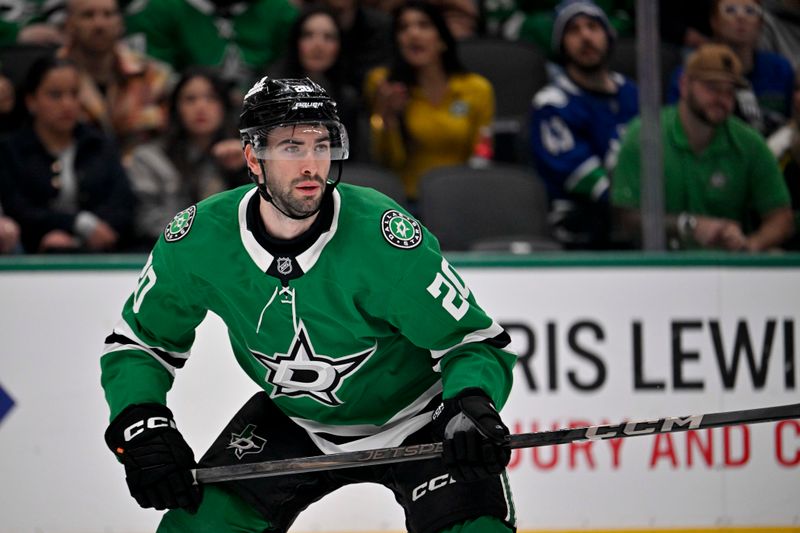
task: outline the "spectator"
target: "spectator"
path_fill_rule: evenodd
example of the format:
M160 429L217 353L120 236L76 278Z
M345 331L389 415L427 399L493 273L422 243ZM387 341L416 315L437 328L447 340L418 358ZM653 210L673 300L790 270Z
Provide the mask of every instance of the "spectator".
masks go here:
M634 83L620 74L610 71L608 64L613 48L614 32L605 13L592 0L568 0L559 4L553 32L553 47L558 50L564 69L552 82L537 93L533 100L530 124L530 141L533 160L546 185L551 203L551 219L557 239L566 247L587 248L604 248L609 246L610 213L608 203L610 184L609 175L615 164L622 132L629 121L638 114L638 91Z
M360 0L324 0L324 4L335 14L341 30L341 50L339 55L345 72L344 79L360 93L362 89L366 73L378 66L386 64L390 61L392 48L391 29L391 18L386 12L364 6Z
M22 94L31 117L31 122L0 145L0 200L9 215L20 224L23 247L29 252L63 252L120 250L133 216L134 199L116 149L110 139L95 130L78 123L80 74L76 65L68 59L46 56L33 63L23 86Z
M120 41L123 33L122 20L116 0L67 0L65 28L68 43L57 52L60 57L69 58L77 64L81 70L80 100L82 112L82 120L116 139L124 155L128 155L135 146L151 139L164 129L166 117L164 104L169 92L172 73L168 66L135 53Z
M297 15L297 7L289 0L149 0L132 5L126 20L129 35L139 34L144 40L147 53L170 64L179 72L193 65L217 67L225 80L234 82L241 91L249 87L285 50L288 29Z
M800 0L765 0L764 22L758 48L779 54L791 61L796 73L800 64Z
M767 141L769 148L777 158L791 196L795 225L795 232L791 240L785 244L785 247L794 250L800 250L800 78L795 81L795 90L793 96L793 115L791 121L773 134Z
M672 248L719 248L729 250L761 251L778 247L792 234L793 225L789 194L774 157L759 133L732 115L735 101L735 88L746 84L738 57L729 47L708 43L689 56L680 83L680 100L678 105L665 108L661 115L664 157L664 187L667 234ZM640 178L641 153L639 147L640 122L636 121L630 127L623 142L612 186L612 203L620 208L620 222L633 238L639 234ZM751 222L751 213L755 211L760 219L760 226Z
M282 63L273 77L280 78L309 78L322 86L337 103L337 111L348 132L351 145L355 147L359 146L358 116L361 102L357 90L347 83L342 65L341 32L337 20L332 12L326 7L319 6L306 9L294 22L289 33L289 45Z
M163 138L140 146L133 152L129 169L131 185L138 199L135 229L138 244L149 250L175 213L211 195L249 182L241 152L241 143L231 121L232 106L228 97L229 87L215 72L205 67L195 67L186 71L176 85L169 102L169 127Z
M729 46L736 54L741 64L749 86L739 88L736 92L736 114L764 135L768 135L783 124L790 115L791 102L794 80L794 73L791 65L787 59L774 53L757 50L763 19L763 11L759 0L712 0L711 5L710 24L715 41ZM673 103L679 99L679 79L683 68L679 68L673 75L667 97L667 101Z
M467 163L478 144L485 142L494 114L494 93L490 82L480 75L468 72L459 60L455 41L437 8L426 2L411 0L394 12L392 33L397 43L391 68L378 67L368 74L365 92L370 103L372 144L375 159L401 175L410 202L417 198L418 181L425 172L435 167Z

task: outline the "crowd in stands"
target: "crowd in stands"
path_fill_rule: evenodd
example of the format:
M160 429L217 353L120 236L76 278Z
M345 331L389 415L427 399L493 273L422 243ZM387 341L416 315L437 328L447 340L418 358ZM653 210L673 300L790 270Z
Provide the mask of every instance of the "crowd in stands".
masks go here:
M641 163L639 91L634 68L615 70L636 36L635 0L8 0L0 14L0 254L148 251L175 213L215 193L249 183L236 125L242 95L260 77L309 77L332 94L351 139L351 161L378 169L402 186L404 207L419 214L420 184L433 169L461 165L484 169L510 164L527 170L547 194L549 236L559 249L629 249L641 246ZM709 248L734 251L800 250L800 83L795 73L800 65L800 0L658 0L662 52L674 51L678 60L666 71L661 118L666 235L671 249ZM547 79L526 97L527 105L516 117L498 116L504 87L495 86L490 72L477 71L462 53L464 44L508 41L538 52Z

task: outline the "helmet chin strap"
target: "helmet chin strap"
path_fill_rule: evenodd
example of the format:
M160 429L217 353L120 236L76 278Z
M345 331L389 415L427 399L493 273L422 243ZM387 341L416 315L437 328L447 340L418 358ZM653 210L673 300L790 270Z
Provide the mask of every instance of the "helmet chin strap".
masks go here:
M258 180L258 176L253 176L255 182L260 196L266 201L270 203L281 213L285 216L294 220L304 220L317 214L322 207L322 200L317 208L313 211L304 215L293 215L288 213L279 207L274 201L272 195L268 192L267 185L267 175L263 160L259 159L258 160L262 175L264 179L263 183ZM337 160L338 165L337 177L333 183L326 183L326 187L323 194L326 195L332 194L333 189L337 186L340 181L343 167L342 160Z

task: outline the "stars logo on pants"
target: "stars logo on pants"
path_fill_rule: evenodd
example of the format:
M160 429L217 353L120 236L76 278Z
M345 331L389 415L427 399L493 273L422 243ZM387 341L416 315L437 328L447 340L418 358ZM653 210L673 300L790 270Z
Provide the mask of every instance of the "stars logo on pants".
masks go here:
M249 423L241 433L237 434L232 434L228 449L234 449L237 459L241 459L244 455L262 452L267 440L254 434L256 427L257 426Z
M275 387L269 397L286 396L298 397L307 396L330 407L343 404L336 393L346 378L354 372L376 351L377 343L365 351L338 358L334 358L316 353L304 324L301 320L287 353L276 353L270 356L251 350L254 357L268 369L264 379Z

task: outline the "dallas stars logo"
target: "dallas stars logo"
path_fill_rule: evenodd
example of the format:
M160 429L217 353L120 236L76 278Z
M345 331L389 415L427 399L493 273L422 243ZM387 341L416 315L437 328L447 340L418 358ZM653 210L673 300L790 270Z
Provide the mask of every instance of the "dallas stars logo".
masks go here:
M359 368L376 350L377 344L362 352L335 359L315 352L303 322L301 321L287 353L276 353L273 357L251 350L252 355L267 368L266 381L273 384L274 388L270 397L282 396L307 396L328 406L336 406L344 403L335 395L345 378Z
M392 245L401 249L410 249L419 245L422 240L421 226L416 220L396 210L387 210L382 216L381 223L381 227L384 238Z
M164 231L164 236L167 242L173 242L182 239L189 231L195 217L196 211L196 206L193 205L188 208L178 213L167 226Z
M234 449L237 459L241 459L245 455L253 453L258 453L262 451L266 443L265 439L254 434L256 427L254 424L248 424L242 432L238 434L234 433L231 435L231 439L227 447L229 449Z

